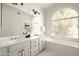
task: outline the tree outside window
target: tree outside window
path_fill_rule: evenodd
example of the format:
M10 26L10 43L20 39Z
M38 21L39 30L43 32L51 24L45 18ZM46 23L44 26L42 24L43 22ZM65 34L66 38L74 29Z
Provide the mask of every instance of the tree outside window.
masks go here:
M71 38L78 38L78 15L76 11L74 9L70 8L63 8L61 9L56 12L55 13L52 18L52 36L57 37Z

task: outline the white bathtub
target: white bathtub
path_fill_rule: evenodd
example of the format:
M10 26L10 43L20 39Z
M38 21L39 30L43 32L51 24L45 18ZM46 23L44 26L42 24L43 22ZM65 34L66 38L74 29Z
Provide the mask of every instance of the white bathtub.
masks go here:
M46 37L45 40L49 42L59 44L72 47L77 48L79 48L79 40L77 39L59 39L48 37Z
M46 41L46 49L45 54L49 56L79 56L79 48L73 46L69 46L65 44L56 43L48 41ZM43 52L42 56L44 54Z

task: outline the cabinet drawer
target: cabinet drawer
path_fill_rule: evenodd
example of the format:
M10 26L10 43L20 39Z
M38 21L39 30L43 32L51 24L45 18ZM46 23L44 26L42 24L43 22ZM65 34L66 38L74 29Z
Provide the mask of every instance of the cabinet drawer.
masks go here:
M9 56L20 56L22 54L18 52L20 51L15 51L10 53L9 52Z
M0 56L8 56L8 48L6 47L2 48L0 48Z
M28 42L24 42L17 44L9 47L9 52L11 52L19 50L26 47L27 48L31 47L30 46L30 43Z
M41 43L39 43L38 46L39 47L38 49L39 53L43 48L43 44Z

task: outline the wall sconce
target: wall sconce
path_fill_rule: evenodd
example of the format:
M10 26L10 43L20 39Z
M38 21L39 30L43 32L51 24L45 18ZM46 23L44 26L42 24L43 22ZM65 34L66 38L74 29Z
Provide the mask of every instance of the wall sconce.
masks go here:
M39 12L34 9L32 10L34 14L41 14Z

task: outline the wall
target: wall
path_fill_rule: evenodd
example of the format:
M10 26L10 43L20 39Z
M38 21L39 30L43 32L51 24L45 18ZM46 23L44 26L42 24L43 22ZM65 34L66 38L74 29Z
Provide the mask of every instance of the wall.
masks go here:
M79 9L79 5L78 7L79 4L77 3L69 3L71 4L67 3L59 3L57 4L53 4L51 8L50 10L49 8L49 10L45 12L44 19L45 17L44 21L44 25L45 23L46 30L45 34L48 36L51 36L52 31L51 28L52 27L51 24L52 21L51 20L54 13L55 12L59 9L63 7L67 7L75 9L77 12ZM78 13L79 15L79 12Z
M35 19L33 23L37 23L41 26L45 25L44 24L44 14L41 8L37 7L34 7L34 9L40 13L40 15L36 14L38 15L35 15L34 19L35 17Z
M28 14L18 9L17 9L5 4L3 4L2 7L2 12L3 10L2 15L2 31L1 36L11 36L18 35L22 35L24 30L24 23L28 23L26 22L31 23L32 19L32 18L33 17Z
M0 36L1 34L1 2L0 4Z
M40 14L38 14L34 15L33 22L32 20L33 25L33 29L32 34L40 35L44 33L44 28L43 30L44 24L43 11L39 8L38 7L33 9L37 10Z

